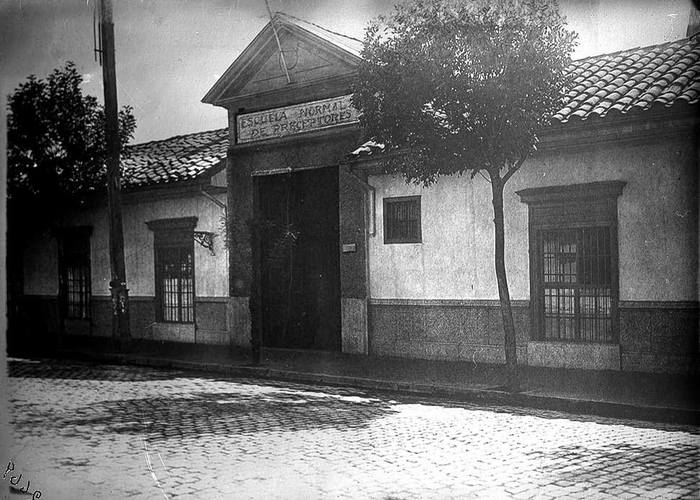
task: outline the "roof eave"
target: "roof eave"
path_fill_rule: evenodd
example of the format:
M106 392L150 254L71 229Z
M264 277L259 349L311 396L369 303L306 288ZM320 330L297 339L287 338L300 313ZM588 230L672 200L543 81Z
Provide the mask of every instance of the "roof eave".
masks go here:
M125 192L134 190L143 189L155 186L164 186L181 185L187 183L192 183L205 184L210 181L212 177L222 171L226 166L227 159L225 156L211 166L206 168L197 174L191 177L186 179L167 181L159 181L141 184L130 184L122 182L123 186L121 190Z
M591 118L584 120L568 121L564 123L558 122L542 129L538 135L540 139L536 155L552 151L559 151L596 146L608 143L631 143L648 142L655 139L660 140L676 137L684 139L688 137L697 139L697 132L700 127L700 104L675 104L677 105L648 110L641 110L637 113ZM404 154L406 150L396 150L388 152L376 151L348 157L343 162L353 167L372 172L378 172L379 164L382 159L392 156Z

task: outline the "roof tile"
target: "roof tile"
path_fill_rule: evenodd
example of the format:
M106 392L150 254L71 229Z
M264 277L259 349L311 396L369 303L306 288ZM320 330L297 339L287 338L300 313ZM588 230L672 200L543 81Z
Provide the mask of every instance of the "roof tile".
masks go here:
M225 160L228 147L228 128L215 130L173 137L168 139L127 146L122 154L122 175L125 188L138 187L162 183L192 180L218 166Z
M602 116L609 109L615 109L623 112L632 108L646 109L656 104L668 106L679 100L694 103L700 94L700 83L697 78L700 71L700 45L696 39L690 38L648 47L630 49L613 54L595 56L573 62L569 69L570 73L574 75L574 85L567 95L568 101L565 107L552 116L564 123L574 116L583 119L595 114ZM590 107L592 101L590 94L600 99L597 105Z
M636 48L574 61L567 71L573 76L573 86L567 93L567 101L564 107L552 115L553 119L563 123L575 117L581 120L604 116L613 109L622 113L638 109L647 109L655 105L672 106L677 100L693 104L700 100L700 45L696 37L648 47ZM126 186L136 186L164 182L191 180L219 165L225 160L228 146L228 129L220 129L136 145L127 147L122 164ZM305 21L304 28L340 45L354 44L351 52L360 55L361 42L322 29ZM369 154L384 147L369 141L351 154ZM302 19L292 18L293 22L301 25Z
M611 112L626 113L647 110L655 105L670 106L680 101L690 104L700 103L700 44L697 36L654 46L631 49L615 53L595 56L573 62L567 70L572 77L572 87L566 94L567 98L564 107L552 115L553 121L566 122L575 117L581 120L605 116ZM350 156L362 156L383 151L384 145L369 141L352 152Z

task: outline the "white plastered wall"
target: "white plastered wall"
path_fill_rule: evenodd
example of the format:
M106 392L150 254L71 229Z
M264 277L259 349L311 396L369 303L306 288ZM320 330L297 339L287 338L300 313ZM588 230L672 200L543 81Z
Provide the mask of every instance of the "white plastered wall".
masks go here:
M224 297L228 295L228 260L221 225L222 209L203 196L197 196L128 203L123 204L123 218L125 259L128 287L132 296L153 296L155 292L153 243L153 233L144 223L150 220L197 216L198 220L195 230L217 233L214 242L215 256L195 242L195 292L197 297ZM63 216L56 224L65 226L88 225L93 227L91 239L92 294L96 296L108 296L110 276L109 253L109 234L106 207L88 209ZM27 249L24 263L25 295L56 295L58 291L58 269L56 240L47 229L38 233ZM225 195L217 195L217 199L225 203Z
M620 300L643 301L680 301L697 300L697 239L698 217L692 208L697 186L690 180L697 177L697 161L691 146L680 141L666 143L604 146L574 153L549 153L530 159L508 183L505 194L506 262L511 298L529 299L529 272L527 207L514 192L526 188L621 180L628 183L618 201ZM482 177L455 176L443 178L429 188L406 184L402 177L370 176L369 181L377 190L377 235L369 240L370 288L372 298L421 299L498 299L493 261L493 215L490 186ZM383 244L383 197L413 195L420 194L422 207L422 244Z

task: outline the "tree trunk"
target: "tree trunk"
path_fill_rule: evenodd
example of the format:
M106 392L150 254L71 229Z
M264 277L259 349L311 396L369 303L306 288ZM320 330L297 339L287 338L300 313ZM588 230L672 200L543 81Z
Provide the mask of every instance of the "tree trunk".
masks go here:
M506 385L509 391L518 391L519 385L517 368L516 339L505 266L504 245L504 222L503 193L504 183L499 174L495 173L490 175L492 190L492 200L494 211L495 239L495 268L498 286L500 305L504 330L506 369Z

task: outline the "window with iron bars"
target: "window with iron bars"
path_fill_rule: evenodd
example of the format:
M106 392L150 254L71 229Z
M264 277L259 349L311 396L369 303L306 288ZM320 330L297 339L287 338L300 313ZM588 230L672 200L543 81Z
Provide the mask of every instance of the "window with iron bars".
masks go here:
M59 261L59 285L61 301L66 318L75 319L89 319L91 315L90 305L91 295L90 228L68 228L61 230Z
M422 239L421 230L421 203L420 196L403 197L383 198L384 244L403 243L421 243Z
M618 342L617 307L619 299L617 230L617 200L626 185L624 181L603 181L594 183L524 189L517 192L523 202L528 203L530 268L530 293L532 314L531 334L534 339L570 342Z
M193 250L191 239L189 245L175 246L164 246L156 248L156 262L157 292L159 309L157 320L165 322L190 323L194 322L194 273Z
M612 264L610 227L586 227L571 229L551 229L538 231L538 253L541 260L539 281L540 305L538 312L544 339L551 339L571 341L610 342L614 340L612 324Z
M156 321L160 322L181 323L195 323L195 309L194 305L195 295L194 234L194 229L197 223L197 217L182 217L184 218L162 219L145 222L154 234L154 239L156 306Z

